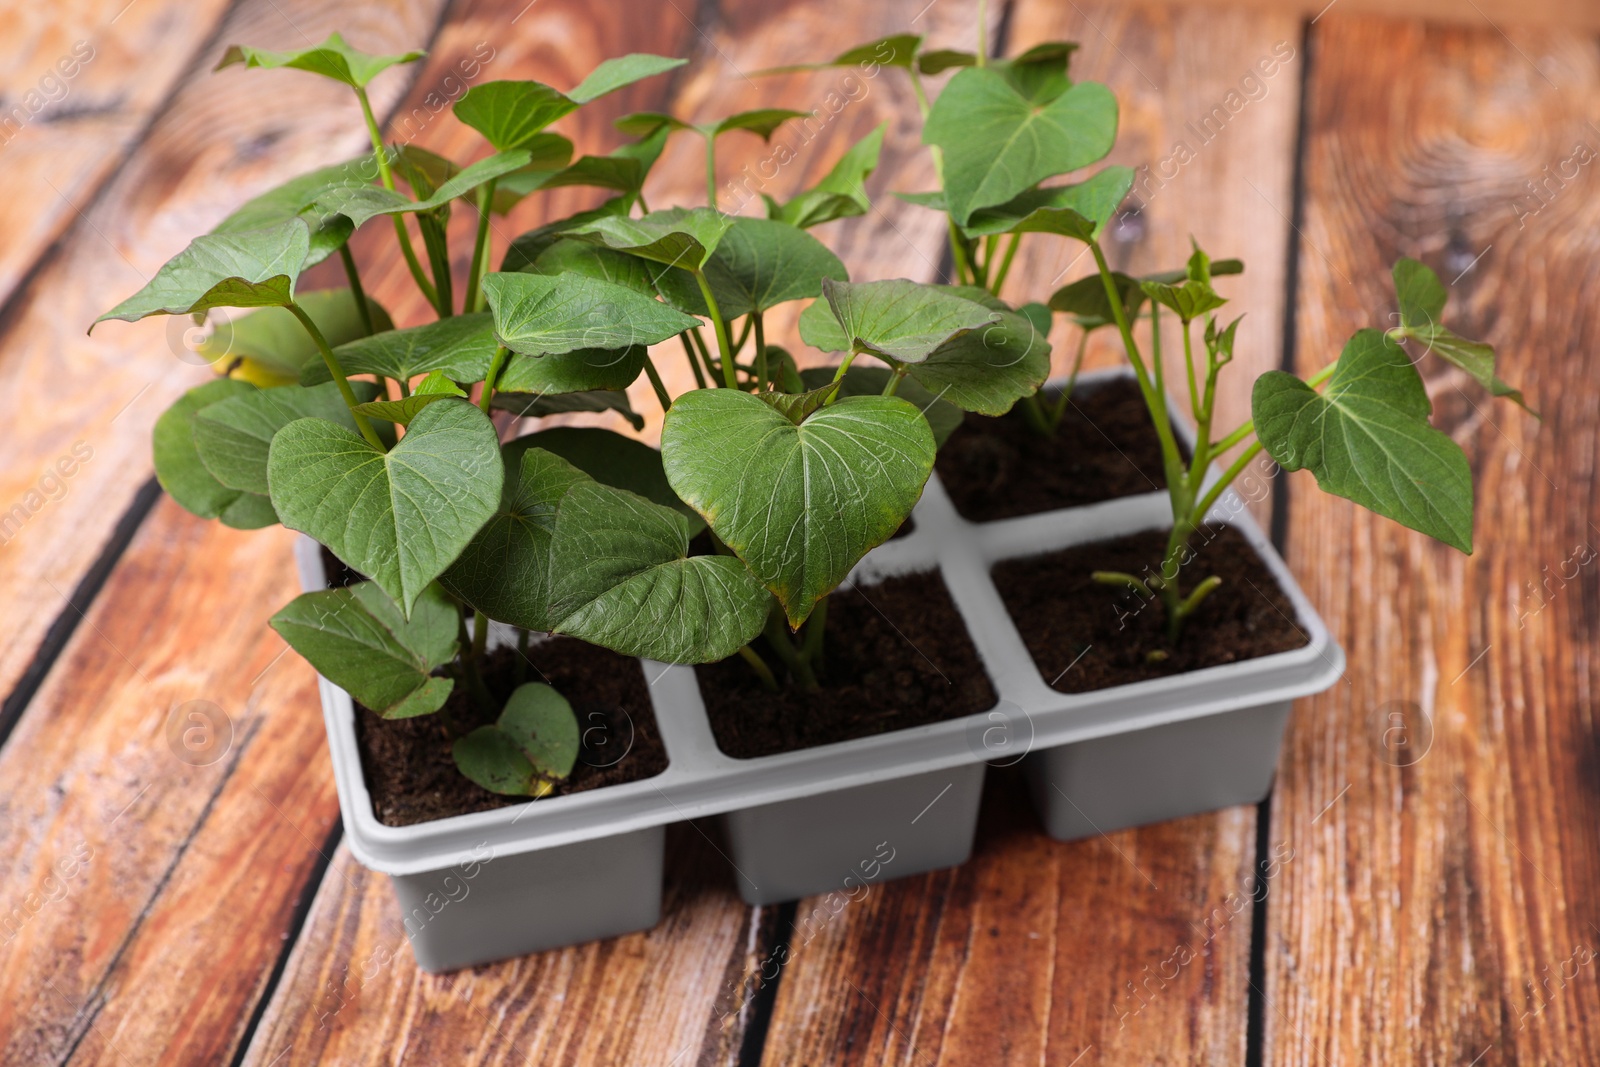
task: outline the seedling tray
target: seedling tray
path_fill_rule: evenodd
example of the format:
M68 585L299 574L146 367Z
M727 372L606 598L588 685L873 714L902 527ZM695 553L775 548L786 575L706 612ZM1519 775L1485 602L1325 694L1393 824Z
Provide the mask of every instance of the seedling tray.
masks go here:
M1344 655L1236 494L1225 492L1208 518L1237 528L1268 567L1292 603L1308 644L1291 651L1093 692L1070 694L1051 689L1026 650L1017 629L988 574L995 563L1166 526L1172 515L1165 491L988 523L972 523L959 516L934 476L916 508L914 532L874 549L848 579L865 585L895 575L938 570L962 616L999 699L986 712L900 731L753 759L726 757L715 744L692 667L641 661L669 766L654 778L401 828L378 823L362 773L350 695L322 678L321 692L348 845L364 866L400 878L446 872L473 854L502 859L609 838L637 842L669 823L722 815L741 891L753 903L784 899L961 862L970 848L984 764L1028 760L1036 798L1051 833L1064 838L1260 797L1272 775L1283 718L1292 699L1326 689L1343 673ZM304 537L296 549L305 588L324 587L320 550ZM1192 744L1213 752L1216 774L1198 773L1183 751ZM1138 767L1144 751L1155 761L1153 779L1128 778L1127 761ZM1094 758L1109 758L1120 780L1094 779ZM1164 784L1175 758L1197 785ZM580 941L606 924L567 926ZM1083 375L1084 389L1125 371ZM1209 721L1223 729L1221 740L1198 738ZM631 929L655 921L635 906ZM1106 790L1127 794L1104 805L1094 798ZM529 940L538 947L560 943L560 935ZM1057 819L1056 794L1072 809ZM890 796L883 787L898 780L906 788ZM502 940L498 957L520 951Z

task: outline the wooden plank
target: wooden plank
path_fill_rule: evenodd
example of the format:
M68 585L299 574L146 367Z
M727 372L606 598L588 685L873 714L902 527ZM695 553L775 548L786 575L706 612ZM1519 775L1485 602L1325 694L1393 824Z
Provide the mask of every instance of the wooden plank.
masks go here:
M1523 385L1546 418L1542 426L1508 405L1492 405L1463 377L1427 360L1437 424L1466 448L1477 478L1476 552L1470 559L1295 481L1290 492L1289 559L1350 657L1347 680L1296 713L1274 802L1271 831L1296 850L1268 910L1265 1063L1289 1064L1588 1063L1600 1056L1600 993L1592 963L1600 932L1593 668L1597 634L1593 552L1598 540L1593 464L1600 438L1593 388L1593 342L1600 315L1584 284L1600 260L1600 208L1593 165L1569 163L1577 144L1596 145L1590 112L1600 84L1594 41L1562 33L1451 29L1331 14L1318 24L1309 101L1299 356L1302 373L1322 366L1355 327L1373 323L1393 306L1386 271L1399 254L1423 257L1451 284L1449 316L1500 347L1502 375ZM1559 178L1536 200L1527 183L1544 181L1546 167Z
M1252 840L1256 813L1247 807L1064 845L1041 834L1015 770L990 773L975 855L965 866L872 887L855 900L819 898L801 902L762 1064L1159 1064L1244 1062L1252 854L1239 843Z
M216 28L228 5L220 0L178 5L158 1L130 5L124 0L70 0L46 6L11 4L0 10L0 37L8 42L7 56L0 58L0 155L4 162L6 195L0 199L0 231L8 235L0 248L0 305L9 297L20 279L90 203L179 80L193 71L199 51Z
M0 1063L220 1062L230 1055L272 966L337 812L311 670L293 657L278 658L283 644L264 626L267 616L294 592L286 532L250 535L200 521L166 501L156 508L0 755L0 855L0 901Z
M96 315L136 289L169 257L248 196L327 159L330 153L355 153L365 140L359 111L344 87L317 77L281 75L265 90L262 73L233 69L185 83L95 203L87 207L50 260L14 298L0 327L0 414L7 426L7 463L0 471L0 604L13 621L0 636L0 693L10 693L49 626L149 472L149 431L156 417L174 397L209 374L182 343L186 319L104 324L89 338L83 332ZM356 44L389 52L427 40L443 0L389 0L354 25L326 5L278 0L249 0L234 7L202 67L213 66L224 42L235 40L291 46L343 24ZM387 109L407 75L387 74L374 84L375 106ZM300 117L291 130L283 116L291 111Z
M1256 812L1244 807L1064 846L1046 839L1017 796L990 792L977 855L965 868L887 886L865 906L852 905L815 945L797 953L785 972L767 1044L769 1063L1137 1063L1242 1062L1245 1048L1249 973L1249 884L1256 846ZM1299 76L1294 61L1280 64L1259 95L1174 173L1143 181L1144 209L1109 242L1116 265L1149 270L1185 260L1190 229L1218 256L1239 254L1248 260L1247 284L1228 288L1261 325L1241 335L1234 386L1219 407L1236 419L1249 409L1242 383L1280 360L1274 325L1281 322ZM1012 11L1010 52L1053 38L1083 42L1074 62L1077 76L1109 83L1122 105L1122 137L1115 162L1156 167L1227 92L1281 41L1299 53L1299 28L1295 19L1172 10L1159 5L1056 5L1024 0ZM1045 297L1054 287L1092 270L1065 241L1033 239L1018 256L1012 299ZM824 898L801 903L802 917L825 905Z
M1266 10L1278 14L1295 14L1319 22L1322 15L1335 11L1346 16L1362 13L1397 18L1417 18L1490 29L1542 26L1591 31L1600 29L1600 8L1584 0L1470 0L1466 4L1454 0L1197 0L1206 6Z

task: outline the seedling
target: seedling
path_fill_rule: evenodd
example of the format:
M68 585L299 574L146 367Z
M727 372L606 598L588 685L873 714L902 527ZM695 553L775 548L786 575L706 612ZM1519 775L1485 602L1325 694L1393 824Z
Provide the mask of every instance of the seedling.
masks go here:
M223 63L308 70L351 86L371 134L372 154L302 175L252 200L173 259L103 320L252 308L206 344L220 377L185 394L155 426L156 472L167 491L187 510L247 530L278 523L311 535L365 580L347 588L303 594L271 623L316 668L377 714L394 719L438 713L459 687L476 707L477 727L440 718L461 772L491 791L540 797L571 770L579 741L572 710L559 693L522 677L504 705L483 676L491 621L507 625L524 652L535 633L562 634L631 655L682 664L742 657L765 685L822 686L826 600L865 553L898 530L922 492L940 440L967 410L994 408L1016 382L995 386L994 352L1028 363L1042 380L1041 345L1027 321L980 292L892 281L857 284L808 227L868 210L861 182L876 164L881 128L853 147L823 181L758 218L724 216L714 205L648 210L641 190L669 135L687 125L664 116L631 116L618 124L636 138L607 154L573 159L571 142L548 127L601 95L682 62L643 54L609 60L566 93L534 81L475 85L453 111L487 141L487 155L466 167L416 147L383 144L365 95L370 78L420 55L366 56L336 37L300 53L231 48ZM437 319L400 330L364 291L349 237L363 225L393 226L397 252ZM573 184L601 186L617 194L597 208L548 223L509 242L499 271L490 270L496 217L537 191ZM603 410L640 424L624 390L644 374L665 412L661 451L609 429L538 426L542 415ZM810 300L804 332L843 357L836 366L804 370L765 337L764 314L794 300ZM765 136L795 112L766 109L696 128L707 140L708 197L715 201L715 140L735 128ZM649 346L678 338L699 387L670 396ZM478 216L463 285L450 276L449 215L463 206ZM316 294L297 291L302 272L337 253L350 285ZM526 418L537 428L502 442ZM712 551L690 551L702 531ZM863 354L885 366L854 367Z

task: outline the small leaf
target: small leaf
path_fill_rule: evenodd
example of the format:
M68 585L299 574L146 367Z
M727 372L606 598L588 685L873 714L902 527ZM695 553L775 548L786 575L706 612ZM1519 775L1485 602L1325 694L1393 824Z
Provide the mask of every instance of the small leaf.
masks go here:
M937 447L941 447L949 437L965 421L962 410L931 393L909 376L901 382L896 395L919 410L928 423ZM852 366L838 385L840 398L854 396L881 396L892 372L884 367ZM830 367L815 367L799 373L800 384L804 387L818 388L830 382L836 371Z
M454 559L497 508L503 477L496 433L488 418L471 404L456 400L430 404L413 419L407 433L394 448L385 453L345 428L315 417L290 423L273 438L267 467L272 501L285 525L312 535L352 568L371 577L409 613L424 590Z
M692 271L700 268L711 255L733 224L733 219L709 208L674 208L650 213L637 219L620 216L604 217L567 231L569 236L586 240L632 255Z
M412 200L383 188L371 186L341 186L328 189L316 201L316 208L323 213L342 215L358 228L376 216L441 211L456 199L470 195L480 186L526 167L532 158L526 148L499 152L460 170L421 200ZM414 185L427 185L419 179Z
M780 108L762 108L736 114L723 119L703 131L714 137L736 130L751 132L768 142L777 128L790 119L809 117L810 113Z
M976 64L976 55L970 52L948 49L924 51L919 57L918 68L922 74L934 76L952 69L971 67Z
M1440 325L1441 316L1448 300L1447 292L1434 271L1415 259L1403 256L1393 267L1393 280L1399 304L1402 326L1412 329L1427 329Z
M1096 82L1077 83L1042 108L1023 96L1000 72L985 68L972 68L959 72L943 90L931 111L924 132L923 142L939 146L944 152L945 189L951 215L958 225L965 225L976 209L1004 203L1042 180L1081 168L1105 156L1114 144L1117 127L1117 103L1108 89Z
M305 220L297 218L263 229L201 236L159 269L155 276L137 293L95 320L96 324L109 319L135 321L154 314L195 314L216 307L255 307L287 305L293 298L295 284L309 251L310 230Z
M547 85L529 80L488 82L471 87L455 104L453 110L457 118L483 135L496 150L502 152L527 147L544 128L577 108L578 102Z
M153 431L153 454L155 470L160 485L182 508L202 518L221 518L227 525L248 529L274 524L278 520L268 501L264 513L257 501L243 499L249 495L222 484L201 462L194 441L192 430L195 417L208 407L228 399L255 393L257 388L245 382L219 378L189 390L157 419Z
M799 64L769 68L754 72L753 76L773 75L840 67L874 65L910 68L915 61L922 41L922 36L910 34L896 34L848 49L825 63Z
M418 598L409 621L375 583L368 581L345 588L304 593L272 617L269 624L322 675L351 694L354 699L387 719L405 718L437 711L453 688L453 680L433 676L432 671L452 661L457 651L457 611L436 585L429 586Z
M535 770L526 755L511 737L494 724L479 727L452 743L452 758L461 774L487 791L503 795L531 795L535 789Z
M639 81L685 65L688 60L643 53L634 53L603 61L577 86L566 94L572 100L582 104Z
M633 411L627 392L619 390L596 390L590 391L550 395L496 391L491 401L491 407L512 412L518 417L541 417L547 415L578 412L589 413L617 412L636 430L644 429L644 419Z
M799 425L753 395L731 390L697 390L678 397L664 419L662 452L668 480L679 497L699 511L713 531L782 602L792 628L808 618L817 600L835 588L869 549L889 538L911 512L932 469L935 447L928 423L913 405L897 397L848 397L816 412Z
M497 389L512 393L549 396L598 390L622 390L638 378L647 358L647 348L641 344L618 349L579 349L556 355L516 355L506 367L496 385Z
M1073 185L1029 189L1004 204L975 211L964 230L970 237L1004 233L1049 232L1087 242L1098 237L1131 188L1134 177L1132 168L1113 166L1104 169L1085 182Z
M243 359L250 363L257 379L277 384L291 384L320 369L320 374L311 384L332 380L315 344L301 322L285 308L267 307L219 323L211 334L195 351L225 370L230 360ZM351 290L344 288L300 293L295 302L311 319L331 346L338 346L366 335L365 326ZM392 322L384 309L369 298L367 307L377 328L392 329Z
M876 169L880 156L883 138L887 123L883 123L849 149L821 181L779 207L769 200L769 216L803 229L841 218L863 215L872 207L865 191L865 181Z
M551 245L523 270L529 273L556 276L567 273L577 274L629 288L650 298L656 295L656 286L647 261L582 240L562 239Z
M406 425L425 407L432 403L452 397L461 398L469 395L441 372L436 370L428 374L411 396L395 400L372 401L357 405L354 410L371 418Z
M1067 72L1070 59L1079 46L1072 42L1046 42L1032 47L1017 57L992 64L1022 96L1039 105L1049 104L1072 85Z
M518 746L538 773L550 778L567 778L579 754L580 736L578 721L569 702L555 689L543 683L528 682L514 690L497 721L498 728Z
M1030 320L1013 312L998 312L994 322L942 344L924 360L910 365L910 375L932 394L962 409L992 416L1008 412L1017 400L1037 392L1048 376L1050 367L1050 345L1046 335L1038 331Z
M193 423L194 445L202 463L222 485L258 495L268 495L267 457L272 438L282 427L300 418L317 417L356 430L354 419L336 385L331 383L307 389L294 385L255 390L223 400L198 412ZM369 400L378 393L376 385L368 382L352 382L358 399Z
M574 274L555 276L502 272L485 275L482 288L494 317L494 331L501 344L514 352L531 355L558 354L584 348L618 349L657 343L696 325L698 321L630 288Z
M417 375L439 371L452 381L471 382L484 380L497 345L490 312L479 312L454 316L416 327L386 331L340 345L334 351L345 374L373 374L409 383ZM332 380L326 364L320 360L305 363L300 376L301 384L310 385Z
M1269 454L1287 470L1311 469L1321 489L1352 501L1470 554L1472 537L1472 482L1465 455L1450 437L1429 426L1430 403L1421 379L1403 350L1379 330L1361 330L1349 341L1322 395L1285 371L1268 371L1255 382L1252 405L1257 435Z
M229 46L215 69L219 70L238 63L253 68L291 68L319 74L357 88L363 88L378 74L392 66L412 62L424 56L425 52L416 50L394 55L380 55L363 52L349 46L339 33L333 33L319 45L302 50L282 52L237 45Z
M800 393L762 392L755 395L779 412L793 424L799 425L810 415L821 408L838 393L840 383L830 381L820 387Z
M824 294L845 336L859 349L902 362L921 362L942 344L963 333L996 322L996 313L978 304L929 286L901 279L857 284L825 280L822 284Z
M1157 303L1172 310L1185 322L1190 322L1204 314L1223 306L1226 302L1209 284L1190 279L1177 286L1148 281L1141 282L1141 288L1146 295Z
M695 129L691 125L664 113L656 112L637 112L617 118L613 126L620 132L640 138L647 138L662 130L671 131Z
M1401 328L1398 332L1402 337L1418 340L1426 349L1466 372L1494 396L1508 398L1538 417L1527 405L1523 393L1497 377L1495 371L1495 350L1487 343L1464 338L1442 325L1440 319L1448 299L1447 291L1431 269L1414 259L1402 258L1393 267L1393 277L1400 309Z
M566 426L541 430L506 443L502 449L509 471L516 468L515 458L528 448L537 448L558 456L601 483L629 491L655 503L679 511L690 522L690 537L705 527L698 513L680 500L667 482L660 452L641 441L603 428Z

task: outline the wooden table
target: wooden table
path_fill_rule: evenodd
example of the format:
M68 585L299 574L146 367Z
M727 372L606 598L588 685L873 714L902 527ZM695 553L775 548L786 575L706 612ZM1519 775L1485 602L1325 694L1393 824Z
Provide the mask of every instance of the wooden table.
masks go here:
M314 0L77 0L5 6L0 95L45 105L0 135L0 442L0 1060L7 1064L1182 1064L1575 1064L1600 1062L1600 748L1596 742L1600 563L1563 582L1562 566L1600 538L1596 477L1600 324L1600 168L1563 162L1600 143L1600 52L1590 31L1518 24L1506 3L1454 27L1329 8L1321 16L1096 0L996 0L994 33L1013 49L1060 36L1082 41L1078 72L1110 83L1124 107L1119 161L1152 166L1141 209L1115 229L1118 263L1143 269L1181 261L1191 232L1215 254L1246 258L1240 364L1313 370L1386 303L1386 265L1406 253L1438 267L1468 332L1490 337L1544 419L1489 405L1461 376L1429 367L1439 424L1467 450L1477 475L1479 551L1469 559L1315 491L1304 474L1284 480L1260 514L1349 654L1349 672L1330 692L1296 706L1275 791L1268 802L1067 845L1041 835L1012 777L992 774L980 850L965 867L886 884L827 923L809 921L817 902L749 909L694 826L673 828L666 915L655 931L440 977L417 972L385 880L354 864L342 841L312 672L264 624L296 592L286 531L239 533L191 518L153 489L148 438L154 417L203 375L173 322L83 327L246 196L363 144L359 116L338 87L294 74L206 73L228 42L298 47L338 27L369 50L426 45L430 58L374 87L394 134L459 156L482 148L434 107L462 58L492 48L480 78L530 77L571 86L596 59L637 49L690 56L695 65L586 110L572 132L581 148L605 147L611 117L649 107L697 119L760 103L821 107L838 73L752 79L746 74L912 26L944 46L966 43L975 0L597 3L580 0L376 0L351 13ZM908 87L890 71L871 81L767 187L780 194L817 178L850 140L891 121L874 214L824 231L858 278L939 273L939 228L886 192L927 188L932 176L907 121ZM652 204L698 203L692 144L674 146L647 192ZM1011 275L1038 293L1076 264L1043 240ZM406 323L423 313L393 261L367 284ZM57 101L25 96L80 39L92 49ZM1421 758L1396 759L1382 738L1393 712L1432 735ZM728 139L725 178L768 151ZM1243 85L1247 103L1210 131L1202 121ZM1235 371L1227 406L1242 413L1252 372ZM1274 49L1289 58L1258 84L1245 78ZM546 207L567 214L589 194L572 189Z

